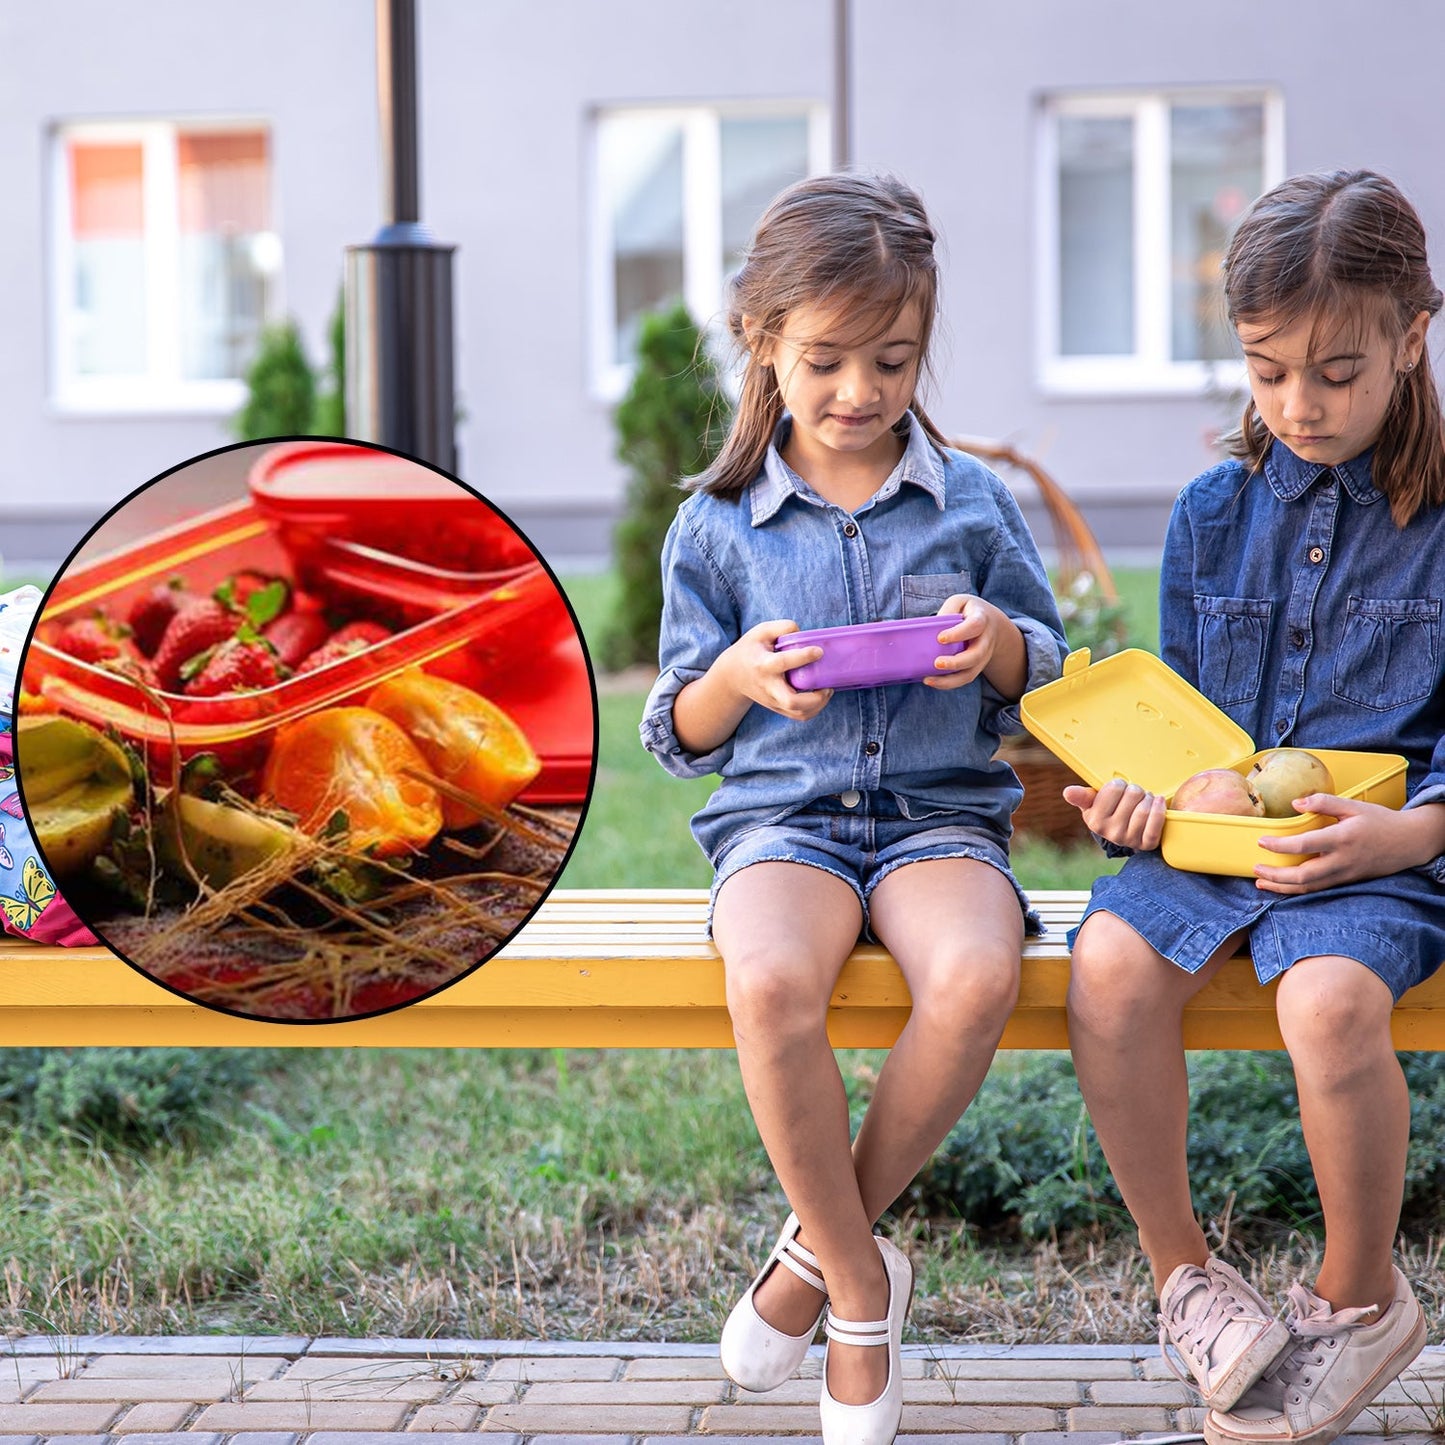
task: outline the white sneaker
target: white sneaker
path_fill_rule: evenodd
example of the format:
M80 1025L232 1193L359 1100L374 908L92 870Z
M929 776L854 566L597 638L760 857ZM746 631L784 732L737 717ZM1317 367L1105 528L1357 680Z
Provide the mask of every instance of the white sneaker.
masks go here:
M1207 1445L1262 1445L1282 1441L1292 1445L1323 1445L1341 1435L1385 1385L1398 1376L1422 1348L1426 1338L1425 1315L1403 1275L1395 1268L1395 1299L1382 1316L1374 1306L1335 1310L1301 1283L1290 1288L1288 1326L1293 1344L1231 1411L1211 1410L1203 1424Z
M1160 1345L1166 1362L1178 1378L1195 1384L1206 1405L1220 1411L1230 1408L1265 1372L1292 1340L1288 1330L1258 1293L1228 1264L1211 1256L1204 1267L1188 1264L1178 1266L1167 1279L1160 1297ZM1180 1368L1176 1354L1187 1369Z

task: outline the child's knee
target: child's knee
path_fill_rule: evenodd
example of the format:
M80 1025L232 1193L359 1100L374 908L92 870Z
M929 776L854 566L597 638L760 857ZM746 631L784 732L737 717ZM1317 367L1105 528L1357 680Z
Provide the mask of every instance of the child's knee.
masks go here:
M725 993L729 1015L737 1029L753 1032L763 1028L770 1034L804 1034L825 1028L827 1004L832 991L813 981L809 971L799 968L797 959L780 949L761 949L727 957L725 964Z
M1284 1042L1296 1067L1326 1066L1334 1076L1361 1067L1372 1067L1375 1054L1393 1051L1389 1029L1394 1000L1387 985L1377 975L1355 960L1333 957L1302 959L1282 974L1276 996L1276 1012Z
M994 944L980 944L966 950L947 968L933 971L926 980L911 981L913 1015L955 1039L966 1033L1001 1031L1017 1002L1021 967L1018 949L1001 942Z
M1173 967L1157 955L1135 930L1114 915L1102 911L1092 914L1081 927L1072 950L1066 1002L1071 1027L1080 1027L1097 1034L1130 1038L1141 1025L1158 1016L1169 977L1164 970Z

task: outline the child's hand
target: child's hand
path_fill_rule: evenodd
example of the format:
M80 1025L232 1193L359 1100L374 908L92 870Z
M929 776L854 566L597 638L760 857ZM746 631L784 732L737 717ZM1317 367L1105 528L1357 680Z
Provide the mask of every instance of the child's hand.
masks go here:
M1014 640L1018 639L1018 651L1022 654L1022 640L1015 625L999 608L979 597L959 594L949 598L938 611L940 619L950 614L957 614L961 620L940 632L940 642L966 641L968 645L961 653L939 657L935 665L940 671L935 675L924 679L925 685L942 690L956 689L972 682L999 660L1001 651L1009 651ZM1016 695L1006 688L999 689L1009 696Z
M833 696L833 690L796 691L787 679L786 672L822 658L825 649L816 646L774 651L774 644L778 637L800 630L792 620L773 620L756 625L729 647L718 659L730 684L740 696L789 718L805 720L815 717Z
M1096 790L1083 785L1070 785L1063 790L1064 799L1080 810L1089 829L1110 843L1136 851L1152 850L1159 846L1165 819L1166 797L1149 793L1140 786L1115 777Z
M1402 811L1318 792L1293 800L1296 811L1316 813L1338 819L1334 824L1289 838L1259 838L1260 847L1284 855L1310 853L1319 855L1292 866L1255 865L1256 884L1261 890L1284 894L1303 894L1358 880L1382 877L1424 864L1445 851L1445 804L1433 804Z

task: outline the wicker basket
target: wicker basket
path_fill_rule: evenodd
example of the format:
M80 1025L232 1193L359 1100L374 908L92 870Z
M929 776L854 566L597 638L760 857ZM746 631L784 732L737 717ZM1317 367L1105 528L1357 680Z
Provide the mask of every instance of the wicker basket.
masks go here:
M1118 591L1094 533L1066 492L1037 462L1005 444L973 438L957 438L949 443L992 465L1008 478L1015 473L1025 474L1036 487L1049 516L1058 560L1054 588L1062 593L1083 573L1091 575L1107 603L1118 602ZM997 754L1014 768L1024 788L1024 799L1012 818L1016 833L1045 838L1060 845L1088 842L1090 837L1078 810L1062 799L1062 788L1081 781L1076 774L1031 736L1023 732L1003 739ZM1125 643L1123 620L1116 625L1119 644Z

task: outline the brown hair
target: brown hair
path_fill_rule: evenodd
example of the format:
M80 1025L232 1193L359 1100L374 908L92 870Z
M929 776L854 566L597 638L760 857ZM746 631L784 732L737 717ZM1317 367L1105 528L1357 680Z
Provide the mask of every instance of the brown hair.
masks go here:
M1430 275L1423 227L1415 210L1392 181L1371 171L1339 171L1293 176L1255 201L1233 234L1223 265L1225 299L1230 321L1286 326L1305 317L1315 318L1315 333L1341 320L1362 334L1377 326L1386 341L1397 347L1421 310L1433 317L1441 308L1442 294ZM1372 456L1373 482L1389 501L1396 525L1403 527L1422 508L1445 504L1445 425L1426 346L1412 369L1397 374L1394 393ZM1250 397L1239 428L1221 439L1231 454L1259 467L1273 440Z
M684 485L719 496L737 496L757 474L784 408L773 369L760 363L752 349L758 342L779 336L789 313L800 307L854 307L878 324L859 343L882 336L915 298L922 312L919 380L928 370L928 346L938 306L938 270L934 255L935 235L918 194L890 175L850 172L811 177L788 187L775 198L757 224L745 261L730 283L725 321L732 341L745 358L739 398L726 441L712 465ZM941 447L945 439L920 406L916 390L909 407L929 437ZM752 336L744 333L743 316L750 319Z

